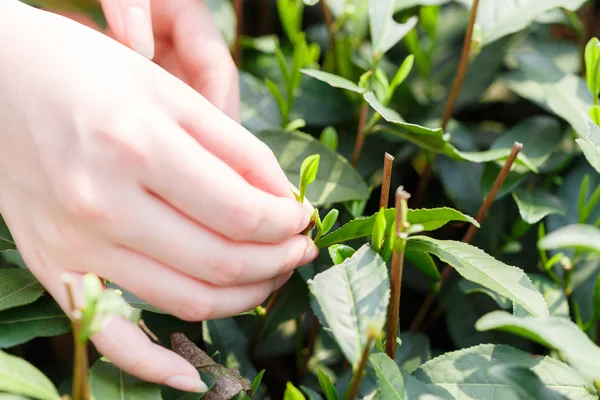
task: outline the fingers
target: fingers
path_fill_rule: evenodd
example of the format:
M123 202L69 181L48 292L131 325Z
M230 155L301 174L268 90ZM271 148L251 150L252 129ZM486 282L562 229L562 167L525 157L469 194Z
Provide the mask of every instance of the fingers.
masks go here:
M142 177L142 183L150 191L186 215L209 229L235 241L272 243L281 242L300 232L307 226L310 219L310 211L294 199L278 197L263 191L249 184L225 163L198 144L191 136L169 121L161 121L158 117L153 128L159 132L153 136L146 176Z
M150 0L101 0L103 10L109 25L118 41L132 49L148 59L153 59L155 48L151 14Z
M123 225L129 227L117 230L115 239L126 246L196 278L217 286L254 283L276 278L290 272L295 268L311 261L316 257L318 250L311 239L302 235L296 235L283 242L275 244L243 243L234 242L219 236L187 218L152 195L140 190L139 192L128 196L135 205L135 212L122 216ZM160 228L156 228L155 221L160 221Z

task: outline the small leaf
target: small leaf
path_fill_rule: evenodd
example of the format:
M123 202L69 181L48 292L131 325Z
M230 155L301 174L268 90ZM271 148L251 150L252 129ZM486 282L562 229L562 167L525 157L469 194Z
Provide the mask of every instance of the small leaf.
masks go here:
M97 360L90 370L90 386L93 396L97 399L116 399L139 400L162 400L159 386L155 384L143 381L127 374L118 368L114 364L101 360Z
M383 241L386 229L386 220L384 212L385 210L383 207L377 214L375 220L372 233L372 245L374 250L378 252L381 248L381 245Z
M501 381L510 386L520 400L567 400L567 397L546 387L539 377L535 373L529 369L521 366L505 365L494 365L488 369L488 373L493 377Z
M29 270L21 268L9 268L5 269L0 269L0 311L15 307L26 305L32 303L40 297L45 290L43 286L38 281Z
M424 236L415 236L408 239L407 248L432 254L454 267L457 272L467 280L480 284L520 305L533 315L538 316L548 316L549 312L543 297L522 270L516 267L507 265L495 259L476 247L462 242L438 240Z
M260 371L254 379L251 385L253 395L254 394L256 394L259 390L263 376L266 371L264 369Z
M321 223L322 227L321 233L324 234L328 233L331 229L337 220L339 213L340 212L336 209L332 209L325 217Z
M355 249L349 246L341 244L336 244L329 246L328 251L331 258L334 264L335 265L340 264L350 257L355 253Z
M323 272L318 274L308 282L310 291L313 295L311 303L314 311L323 325L336 339L342 351L350 363L356 368L367 342L367 336L369 331L383 329L386 320L390 291L386 264L378 254L372 250L369 245L363 245L353 256Z
M291 382L287 382L286 388L283 399L286 400L306 400L306 399L300 390L295 387Z
M390 400L423 399L422 395L432 392L427 386L405 371L399 368L393 360L384 353L377 353L370 355L369 360L374 370L377 377L377 381L378 393L381 399Z
M476 324L476 329L482 331L494 329L498 329L513 333L531 340L552 349L558 350L571 366L579 371L583 375L593 379L600 379L600 350L578 326L567 318L551 316L543 317L528 317L524 318L512 315L503 311L495 311L482 317Z
M600 229L591 225L579 224L571 224L558 229L548 234L539 241L538 245L541 249L548 250L552 250L564 248L576 248L596 252L600 252Z
M592 122L596 125L600 125L600 106L598 105L592 105L588 111L588 114Z
M588 88L592 94L597 97L600 92L600 87L598 87L598 80L600 57L600 48L597 47L600 42L597 37L593 37L587 42L585 49L585 64L586 80Z
M301 72L306 75L319 80L328 84L333 87L347 90L358 93L363 93L364 89L360 88L358 85L351 81L342 77L326 72L318 70L302 69Z
M390 87L390 92L393 93L398 86L403 83L410 73L412 69L414 62L414 56L415 55L411 54L407 56L400 66L391 82Z
M305 386L300 386L301 390L305 393L308 398L308 400L322 400L322 396L313 390Z
M19 357L13 356L0 350L0 391L27 396L40 400L59 400L60 396L57 390L50 380L45 375L32 365Z
M331 381L328 375L324 373L321 369L318 369L318 378L320 385L327 400L337 400L339 399L337 391L335 387Z
M582 150L586 158L590 164L594 169L600 173L600 127L593 123L589 121L589 127L588 134L585 139L576 139L577 143Z
M411 30L417 25L418 17L411 17L404 23L399 23L395 21L393 17L395 4L395 0L369 0L369 19L373 52L376 61L397 43Z
M539 189L528 190L523 189L512 192L513 197L518 207L522 219L529 224L534 224L538 222L548 215L554 214L565 215L566 211L566 207L559 198L543 190Z
M332 126L327 126L322 132L320 138L320 142L322 143L333 151L337 151L338 147L338 135L336 129Z

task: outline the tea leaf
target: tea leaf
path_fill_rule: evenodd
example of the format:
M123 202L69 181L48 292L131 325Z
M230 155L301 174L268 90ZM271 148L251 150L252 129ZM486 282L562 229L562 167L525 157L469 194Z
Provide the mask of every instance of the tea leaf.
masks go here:
M300 386L301 390L305 393L308 398L308 400L321 400L323 399L322 396L313 390L305 386Z
M0 311L15 307L26 305L31 303L38 299L45 291L44 287L38 281L29 270L20 268L10 268L6 269L0 269Z
M445 207L430 209L408 209L408 222L411 224L418 224L423 226L423 230L428 231L436 230L451 221L459 221L472 223L477 226L479 226L476 220L469 216L451 208ZM368 236L372 234L377 215L373 215L368 217L359 217L349 222L338 229L322 237L317 245L321 248L330 246L330 245ZM395 210L392 208L384 210L385 219L387 228L387 233L395 219Z
M433 254L456 269L459 274L468 280L480 284L520 305L533 315L540 316L546 316L550 313L542 296L522 270L516 267L507 265L495 259L476 247L462 242L438 240L423 236L415 236L408 239L407 247L415 251L420 251Z
M321 234L325 234L329 232L337 220L339 213L340 212L336 209L332 209L325 217L322 222L321 225Z
M369 0L369 18L372 46L375 60L377 60L397 43L411 30L415 27L418 21L418 17L411 17L404 23L399 23L395 21L393 17L395 4L395 0Z
M482 317L476 324L476 329L483 331L497 329L513 333L560 352L571 366L585 376L595 379L600 378L600 350L578 326L567 318L551 316L543 317L518 317L503 311L495 311Z
M518 366L498 364L500 365L494 365L488 369L488 374L510 386L517 396L518 399L527 400L567 400L568 398L556 391L547 388L538 376L530 369Z
M316 179L307 190L306 196L314 207L327 203L334 203L352 200L368 199L369 193L368 186L355 169L340 155L334 152L306 133L268 130L259 132L255 135L270 147L276 156L282 168L291 182L298 182L300 178L299 170L304 159L309 155L320 154L319 167L320 172L316 174Z
M559 198L543 190L538 189L528 190L524 189L514 191L512 195L518 207L522 219L529 224L534 224L538 222L548 215L555 214L566 215L566 207Z
M385 210L383 207L376 215L375 222L373 227L372 236L372 245L374 250L378 252L381 248L381 245L383 241L386 229L386 220L384 212Z
M405 259L422 272L428 277L434 281L439 281L440 277L441 277L438 268L435 263L433 259L429 254L417 251L414 251L406 247L404 255Z
M7 225L6 224L3 217L0 214L0 252L3 252L11 250L16 250L16 246Z
M300 196L300 202L303 202L306 192L308 186L315 181L318 171L320 155L312 155L306 158L302 163L300 169L300 180L299 184Z
M0 313L0 348L9 348L26 342L34 338L57 336L71 331L71 324L68 318L53 299L49 298L42 298L35 302L21 307L13 308L4 311Z
M444 354L429 361L419 368L413 375L432 389L437 394L445 398L444 394L451 394L452 398L497 400L515 398L512 387L503 380L489 374L488 369L496 365L510 365L522 367L530 370L538 376L547 388L563 394L570 399L590 400L595 397L589 392L589 383L573 369L567 365L549 357L535 356L505 345L484 344Z
M577 143L582 150L586 158L590 164L594 169L600 173L600 127L593 123L589 121L589 126L588 135L583 139L576 139Z
M267 86L260 80L245 72L239 71L240 97L240 116L242 125L252 132L256 132L266 129L276 129L282 126L282 120L280 111L280 107Z
M331 126L327 126L322 132L320 138L320 142L322 143L333 151L337 151L338 147L338 135L336 129Z
M324 393L327 400L338 400L338 395L337 391L335 387L331 381L328 375L324 373L321 369L318 369L318 377L319 383Z
M115 399L140 400L144 399L153 400L162 400L159 386L155 384L143 381L127 374L118 368L114 364L101 360L97 360L90 370L90 388L93 395L96 399Z
M596 282L594 286L593 297L593 310L594 320L599 320L600 318L600 274L596 277Z
M334 336L347 359L355 367L358 363L363 350L367 343L367 333L372 330L381 330L385 324L390 291L386 264L376 252L368 245L363 245L353 256L321 273L308 282L310 291L313 295L311 301L313 310L323 325Z
M600 92L600 87L598 86L599 80L600 47L599 49L598 45L600 42L596 37L590 39L586 45L585 50L585 64L586 80L588 88L593 95L597 97Z
M498 295L497 293L479 284L463 279L458 282L458 286L461 291L466 294L470 294L478 292L483 293L487 295L493 299L502 309L507 309L511 308L512 304L510 300L503 296Z
M45 375L32 365L22 359L4 352L0 350L0 391L27 396L39 400L59 400L60 396L57 390L50 380Z
M369 356L369 360L374 370L377 377L377 382L378 394L382 399L391 400L417 399L422 395L426 393L431 393L431 391L425 384L398 367L395 362L384 353L376 353Z
M398 69L390 85L390 92L393 93L398 86L403 83L410 73L412 69L414 62L414 54L409 54L411 55L407 56Z
M424 363L431 359L431 348L429 338L425 335L420 333L406 332L401 332L400 336L402 341L401 345L397 347L395 360L396 364L409 373L412 373Z
M304 396L301 391L296 388L291 382L288 382L286 386L286 390L285 390L283 399L286 400L306 400Z
M296 42L301 34L303 10L304 9L302 0L277 0L277 6L278 12L282 25L287 36L292 43Z
M328 251L331 258L334 264L334 265L341 264L345 260L353 255L356 251L352 247L341 244L335 244L328 247Z
M548 234L538 242L538 246L542 249L547 250L552 250L564 248L578 248L600 253L600 229L597 228L591 225L579 224L571 224L558 229Z
M341 88L347 90L358 93L363 93L364 89L360 88L358 85L351 81L342 77L323 71L317 70L305 69L301 69L302 73L326 83L333 87L337 88Z
M304 313L309 307L309 303L308 288L306 283L300 274L293 274L289 281L284 286L277 300L266 317L265 324L262 331L262 338L266 338L275 332L278 326L287 321L295 319Z

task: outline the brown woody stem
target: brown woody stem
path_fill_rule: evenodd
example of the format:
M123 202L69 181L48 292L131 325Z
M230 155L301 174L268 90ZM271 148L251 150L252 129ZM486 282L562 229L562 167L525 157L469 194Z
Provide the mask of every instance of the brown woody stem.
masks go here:
M498 193L509 174L512 166L523 146L522 143L514 142L511 153L505 162L494 183L478 212L476 218L477 222L481 225L486 216ZM427 313L433 304L437 296L437 292L431 292L425 299L417 313L409 328L409 332L414 332L419 330ZM440 289L445 284L452 274L453 269L447 263L442 272L439 284ZM479 228L471 224L461 241L464 243L470 243Z
M321 7L328 33L328 50L332 58L333 73L335 73L336 56L335 45L335 30L333 18L328 6L325 1L321 1Z
M453 112L455 104L458 98L465 77L468 69L469 59L471 48L471 44L473 29L476 18L479 0L474 0L471 10L467 30L465 35L461 54L457 71L442 117L442 128L445 130L447 124Z
M409 226L407 220L407 213L408 211L407 202L410 197L408 193L403 190L403 187L399 187L396 192L395 200L396 216L396 230L394 240L394 250L392 255L391 270L391 295L388 310L386 342L386 353L390 358L395 359L396 351L396 342L399 320L399 315L404 256L404 250L406 243L406 231Z
M368 106L365 101L361 106L360 111L358 127L354 150L352 158L351 163L354 167L357 165L364 143L364 131L368 110Z
M238 68L241 68L241 50L240 39L242 34L243 26L243 0L233 0L235 13L236 17L236 34L232 52L233 57L234 61Z
M391 181L392 170L394 158L393 156L386 152L384 156L384 164L382 181L380 203L380 208L388 208L389 198L389 193Z
M374 337L369 337L364 349L358 366L355 372L354 372L350 387L346 399L349 400L354 400L357 396L361 381L365 370L369 355L372 344L374 340Z

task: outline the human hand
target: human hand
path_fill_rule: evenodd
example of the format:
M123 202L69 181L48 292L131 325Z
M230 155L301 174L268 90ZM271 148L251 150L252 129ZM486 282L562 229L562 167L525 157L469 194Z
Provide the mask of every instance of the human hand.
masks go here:
M153 61L195 89L207 99L239 123L239 111L240 107L238 73L228 48L204 0L100 0L110 29L103 32ZM72 19L98 30L100 29L91 19L83 15L62 13Z
M71 309L61 277L66 272L80 280L82 273L91 272L111 281L157 307L187 321L197 321L225 317L254 308L286 281L294 268L315 258L317 250L310 239L299 234L309 222L311 211L294 200L289 183L269 148L186 84L153 63L107 37L63 17L12 1L0 2L0 70L0 210L28 267L67 313ZM181 357L151 342L136 326L116 316L92 340L100 352L125 371L140 378L190 391L203 389L197 371Z

